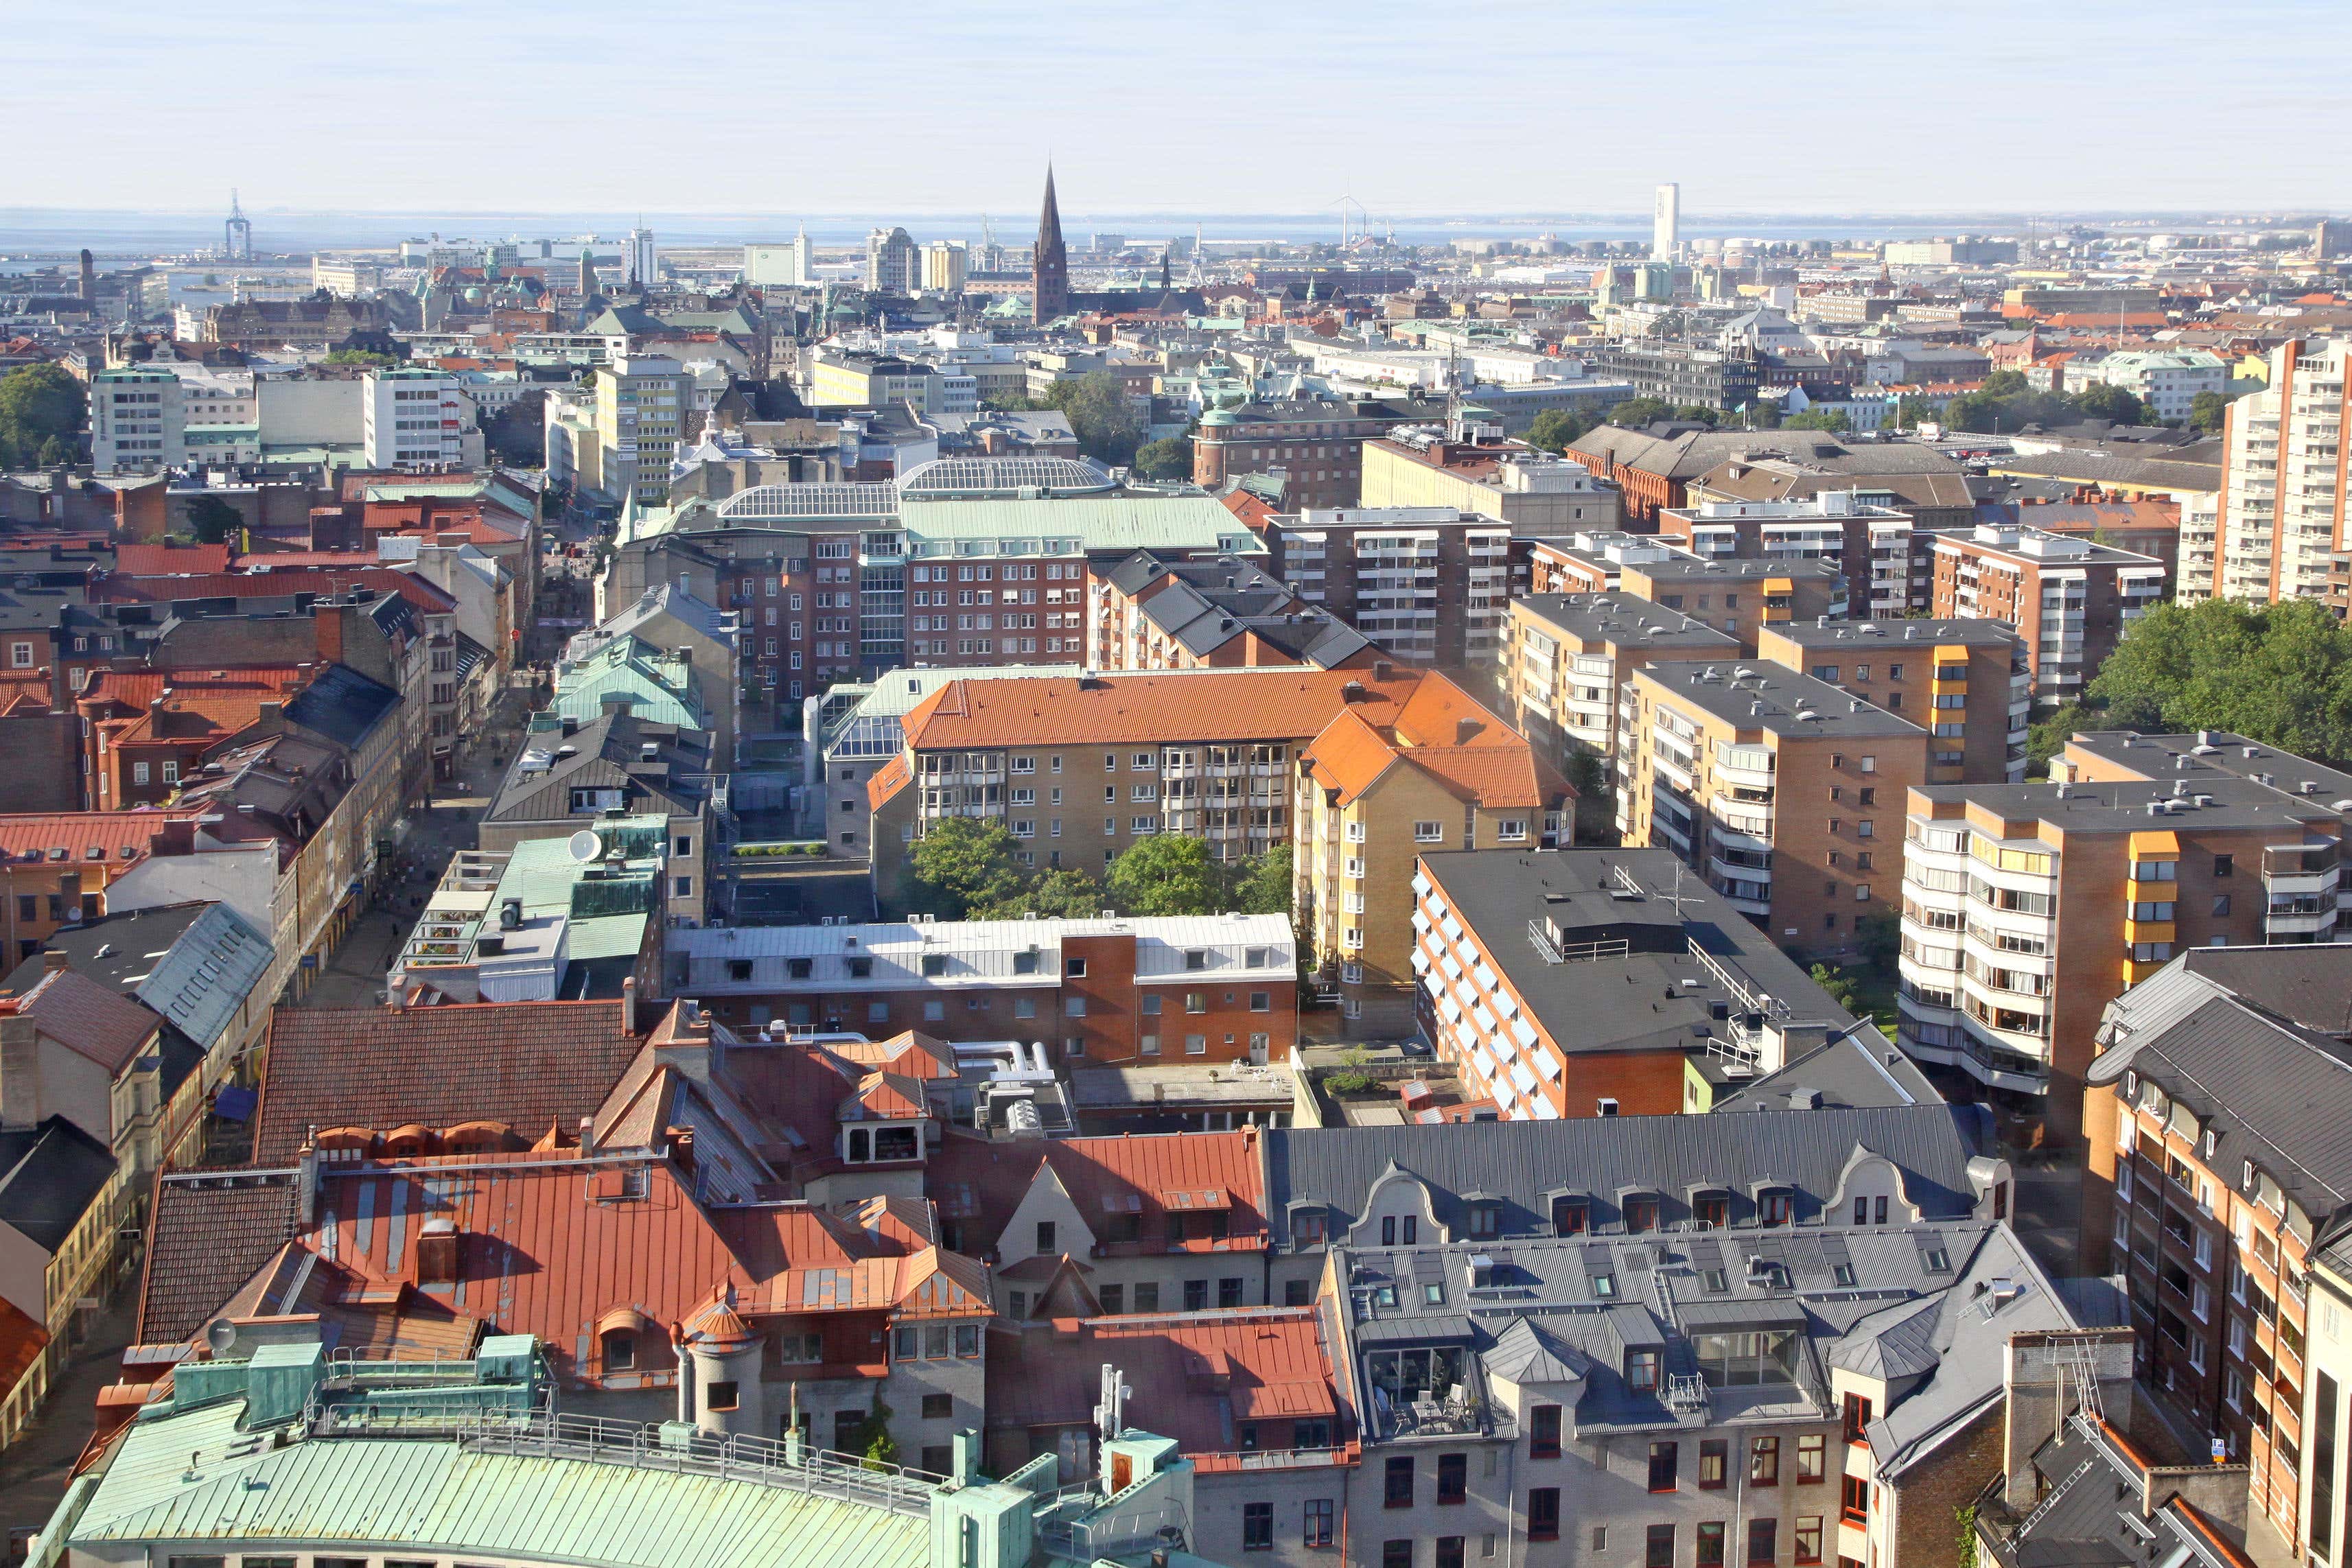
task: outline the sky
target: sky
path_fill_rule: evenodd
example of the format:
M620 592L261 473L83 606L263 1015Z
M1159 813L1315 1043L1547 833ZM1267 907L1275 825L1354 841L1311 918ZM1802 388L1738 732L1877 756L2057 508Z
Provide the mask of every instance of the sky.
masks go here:
M213 213L234 184L252 211L1034 214L1044 164L1055 162L1065 214L1315 214L1351 194L1375 219L1465 213L1645 213L1655 183L1679 180L1685 214L2352 211L2352 5L2280 0L1979 0L1940 6L1912 0L1049 0L669 5L607 0L386 0L353 6L304 0L106 0L102 25L79 25L36 0L0 0L11 47L12 162L0 197L8 207Z

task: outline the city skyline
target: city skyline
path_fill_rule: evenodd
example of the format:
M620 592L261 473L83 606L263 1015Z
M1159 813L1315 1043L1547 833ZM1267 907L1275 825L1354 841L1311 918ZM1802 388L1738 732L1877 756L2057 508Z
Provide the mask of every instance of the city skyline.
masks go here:
M26 120L73 129L74 158L27 163L11 193L18 209L184 210L193 205L184 159L156 159L156 147L205 148L220 183L244 187L257 209L746 212L946 211L1032 212L1044 162L1056 162L1073 214L1335 213L1343 195L1381 218L1528 210L1640 214L1658 182L1684 181L1686 214L1962 212L2311 210L2352 204L2352 95L2326 64L2352 51L2352 20L2336 8L2271 0L2181 48L2157 6L1976 7L1965 26L1835 1L1764 18L1706 0L1592 5L1547 23L1513 9L1459 10L1457 50L1428 36L1425 14L1386 3L1350 11L1344 41L1311 13L1262 14L1211 0L1181 39L1129 8L970 14L923 5L882 52L847 12L782 17L741 5L705 10L702 37L821 65L749 86L723 76L687 34L648 49L643 13L600 3L565 8L559 30L535 7L484 13L419 0L344 17L267 0L240 5L244 28L133 0L102 37L49 28L26 40ZM1714 38L1746 92L1681 103L1689 39ZM214 63L264 84L262 102L224 118ZM553 142L582 150L523 172L493 149ZM746 155L761 145L810 150L801 166ZM508 73L496 62L549 54L554 69ZM2147 128L2168 120L2197 131L2168 144ZM2148 115L2169 102L2198 106L2185 121ZM432 22L463 16L463 38L439 37Z

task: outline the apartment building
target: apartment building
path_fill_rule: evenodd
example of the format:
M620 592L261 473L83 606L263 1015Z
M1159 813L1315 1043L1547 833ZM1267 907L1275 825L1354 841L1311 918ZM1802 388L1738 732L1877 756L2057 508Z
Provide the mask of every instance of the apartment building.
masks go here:
M1442 675L1423 677L1393 716L1377 724L1349 706L1299 751L1293 837L1294 918L1328 981L1336 982L1349 1033L1367 1038L1392 1038L1411 1028L1412 878L1418 855L1449 850L1558 848L1571 835L1574 791L1517 731Z
M2014 626L2025 639L2036 702L2074 702L2132 622L2166 595L2167 570L2158 559L2098 544L2086 538L2005 525L1982 525L1970 532L1936 535L1931 610L1937 619L1990 619Z
M2130 392L2147 407L2157 420L2185 424L2192 413L2195 397L2205 392L2222 393L2227 390L2231 371L2220 357L2206 350L2121 350L2100 356L2077 355L2066 361L2063 373L2063 392L2077 395L2100 383Z
M2334 1562L2340 1548L2343 1396L2342 1331L2315 1256L2352 1210L2352 1164L2341 1129L2352 1103L2351 1032L2339 1000L2352 986L2352 947L2208 947L2185 951L2106 1008L2084 1104L2089 1166L2083 1231L2085 1260L2125 1279L2142 1382L2188 1425L2247 1469L2248 1501L2305 1561Z
M1686 614L1737 639L1744 655L1754 656L1759 632L1765 625L1848 614L1847 581L1840 567L1829 560L1706 559L1667 544L1623 536L1603 536L1568 542L1537 541L1531 546L1529 577L1531 592L1609 592L1642 600Z
M2347 548L2347 450L2344 439L2352 401L2347 369L2352 369L2352 340L2292 340L2271 351L2268 386L2232 402L2225 414L2223 481L2214 526L2211 594L2259 602L2326 596L2330 554Z
M2304 1359L2307 1374L2301 1425L2300 1521L2297 1537L2305 1542L2312 1561L2339 1563L2347 1533L2339 1511L2347 1492L2345 1416L2346 1387L2352 1385L2352 1247L2345 1222L2339 1216L2319 1226L2307 1250L2305 1278L2308 1294Z
M1300 401L1249 403L1240 408L1214 408L1203 414L1193 435L1194 483L1221 491L1247 475L1282 475L1285 503L1300 508L1353 507L1360 502L1366 442L1382 435L1400 421L1383 413L1360 412L1349 404Z
M1269 516L1260 527L1275 574L1291 584L1307 602L1328 609L1379 645L1383 653L1408 662L1452 666L1489 663L1496 657L1516 573L1512 562L1514 529L1487 516L1443 507L1397 507L1318 509Z
M1457 425L1450 432L1438 426L1400 426L1384 438L1363 444L1362 505L1369 508L1431 508L1472 515L1507 524L1511 533L1522 538L1553 538L1578 531L1615 529L1621 523L1620 493L1582 465L1501 436L1501 425Z
M1586 776L1613 794L1617 751L1617 721L1622 686L1640 664L1689 661L1729 664L1740 654L1738 639L1684 614L1620 592L1539 593L1511 601L1497 682L1506 713L1543 759L1568 777Z
M874 775L868 786L877 896L885 909L898 906L908 847L931 821L962 815L1003 822L1013 835L1022 864L1098 872L1131 843L1165 831L1204 837L1219 860L1252 856L1290 841L1294 762L1300 750L1344 709L1360 706L1370 724L1391 723L1427 674L1390 670L1235 669L949 683L902 717L905 750Z
M654 354L625 354L596 368L593 373L596 470L591 475L582 453L582 483L625 502L633 499L640 506L657 506L667 499L673 457L687 430L695 379L677 359Z
M1090 608L1094 667L1104 671L1300 665L1323 669L1367 664L1381 652L1364 634L1251 561L1230 556L1188 561L1165 561L1148 552L1139 552L1096 582Z
M2032 685L2023 641L2014 630L1990 620L1822 621L1767 626L1759 634L1759 656L1802 672L1928 728L1931 737L1928 784L2023 781Z
M1915 1066L1877 1062L1885 1042L1842 1009L1769 937L1664 849L1516 853L1505 851L1424 855L1411 887L1420 1023L1444 1060L1506 1120L1666 1115L1739 1107L1857 1106L1931 1103L1937 1098Z
M2309 798L2207 766L2186 747L2149 748L2167 767L2154 777L2128 778L2086 747L2070 747L2050 783L1921 788L1906 801L1899 1036L1905 1050L2038 1109L2052 1139L2063 1145L2084 1131L2082 1083L2093 1060L2104 1004L2189 947L2334 941L2338 927L2338 849L2346 793ZM2127 751L2139 748L2134 737L2096 737Z
M482 437L475 429L475 409L462 376L433 369L402 368L370 371L362 380L362 454L366 468L385 471L427 471L478 465L482 459Z
M730 1027L856 1030L879 1039L909 1029L945 1041L1047 1040L1054 1061L1066 1068L1120 1064L1266 1062L1286 1059L1297 1038L1297 975L1291 924L1280 915L908 923L836 926L704 928L670 933L670 993L691 998Z
M1801 501L1700 500L1692 506L1662 509L1657 517L1657 536L1707 559L1827 560L1844 572L1848 601L1868 618L1896 619L1927 605L1927 560L1913 564L1915 523L1907 513L1864 500L1857 491L1832 491Z
M1933 747L1927 728L1811 675L1772 663L1724 668L1682 663L1638 668L1627 690L1620 730L1617 791L1622 842L1673 850L1731 904L1775 939L1805 953L1852 952L1864 921L1895 908L1905 851L1895 826L1906 789L1925 780Z
M805 400L812 407L875 409L901 405L923 415L945 411L940 406L940 375L931 365L885 355L848 352L823 347L816 351Z

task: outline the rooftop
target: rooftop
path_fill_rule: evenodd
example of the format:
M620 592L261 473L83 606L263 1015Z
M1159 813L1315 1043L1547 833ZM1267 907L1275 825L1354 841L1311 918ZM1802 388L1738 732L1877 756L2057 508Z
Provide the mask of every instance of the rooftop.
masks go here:
M2301 843L2307 824L2335 824L2342 818L2324 795L2307 801L2255 782L2216 773L2179 784L2160 780L2099 783L2030 783L1913 787L1913 800L1979 809L2006 823L2042 823L2066 833L2233 830L2272 827Z
M2352 798L2352 774L2230 732L2210 730L2179 735L2152 735L2131 731L2074 731L2068 736L2067 752L2084 754L2113 768L2126 768L2147 779L2192 779L2195 789L2218 774L2252 779L2289 794L2330 803Z
M2007 623L1987 619L1908 619L1892 621L1825 617L1773 623L1765 629L1765 635L1787 640L1805 648L1834 648L1846 643L1899 643L2021 646L2021 636Z
M1090 678L951 682L908 713L902 723L909 744L919 750L1141 743L1292 740L1315 736L1347 706L1355 707L1372 722L1391 721L1423 679L1419 672L1399 671L1383 682L1373 672L1284 667L1103 674Z
M1559 636L1626 643L1637 647L1674 646L1720 650L1727 660L1738 656L1738 640L1684 613L1622 593L1552 593L1524 596L1512 601L1514 612L1540 622Z
M1680 663L1643 665L1637 675L1659 687L1659 698L1700 710L1739 729L1753 729L1788 738L1862 738L1925 737L1926 730L1833 685L1774 663L1759 661L1722 666Z

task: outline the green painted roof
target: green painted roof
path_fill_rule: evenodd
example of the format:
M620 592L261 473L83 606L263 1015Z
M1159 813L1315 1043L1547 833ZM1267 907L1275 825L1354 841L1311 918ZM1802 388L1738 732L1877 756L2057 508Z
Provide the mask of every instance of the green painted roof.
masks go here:
M701 729L712 728L710 717L692 683L691 668L635 636L621 636L560 674L550 709L556 715L588 723L601 716L603 701L609 695L631 698L631 713L639 719Z
M660 901L660 863L654 858L668 828L666 817L647 816L597 821L594 830L609 847L618 847L634 857L620 862L622 876L588 879L582 874L587 868L571 856L568 837L528 840L515 844L491 906L508 898L520 898L526 918L560 915L569 921L563 949L569 962L636 956L642 949L646 921Z
M129 1542L319 1544L420 1556L475 1556L642 1568L692 1563L706 1568L928 1568L930 1521L809 1492L597 1461L466 1451L451 1441L319 1437L229 1457L251 1439L236 1428L244 1402L236 1401L134 1427L68 1537L75 1546Z

